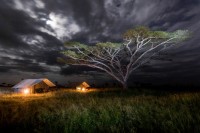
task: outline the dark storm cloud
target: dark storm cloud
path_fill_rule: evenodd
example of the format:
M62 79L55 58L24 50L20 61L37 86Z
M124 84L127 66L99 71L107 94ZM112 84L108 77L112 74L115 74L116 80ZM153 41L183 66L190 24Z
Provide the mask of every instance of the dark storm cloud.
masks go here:
M87 72L98 71L100 70L94 69L92 67L92 69L88 67L80 66L69 66L67 67L62 67L61 72L62 75L76 75L85 74L83 73L87 74Z
M136 71L137 75L148 75L149 73L153 75L164 75L164 77L176 77L177 74L181 75L181 73L187 76L195 78L197 74L192 75L192 72L198 73L200 64L196 62L200 59L199 53L200 47L200 37L199 39L200 31L200 1L198 0L125 0L83 0L79 1L71 0L20 0L2 0L0 6L0 72L20 71L45 73L46 71L63 75L84 74L88 71L92 71L94 70L83 67L62 67L65 65L57 63L57 58L62 56L59 52L63 50L63 42L73 40L91 44L103 41L122 41L121 34L128 29L138 25L145 25L154 29L158 29L172 31L179 29L187 29L194 33L193 34L192 38L188 41L166 52L172 55L173 60L153 63L151 63L146 67L142 67L140 70Z
M0 67L0 73L5 73L9 72L9 69L7 67L6 69L4 65L3 68L1 65Z
M36 63L34 63L30 60L26 59L28 60L12 59L8 57L4 57L0 59L2 60L0 61L4 61L6 63L2 64L5 66L1 68L1 72L9 71L14 70L26 72L46 72L47 70L43 67L42 67ZM9 64L8 61L8 60L10 60Z
M16 21L16 15L14 18L14 14L11 13L13 12L8 13L6 13L10 11L6 11L4 10L2 11L1 7L0 9L0 29L1 27L0 36L0 41L3 45L1 46L10 47L22 47L27 46L19 37L19 36L15 34L18 33L14 31L17 30L13 28L14 25L15 27L17 23L21 23ZM16 14L20 15L18 17L22 19L26 19L26 17L21 17L22 13L24 16L24 13L19 11L16 11ZM26 24L23 20L19 20L23 22L23 23L19 24L25 25ZM10 18L14 20L15 18L15 21L10 20ZM16 26L19 28L19 25ZM3 12L4 11L6 12ZM6 19L7 18L9 19Z

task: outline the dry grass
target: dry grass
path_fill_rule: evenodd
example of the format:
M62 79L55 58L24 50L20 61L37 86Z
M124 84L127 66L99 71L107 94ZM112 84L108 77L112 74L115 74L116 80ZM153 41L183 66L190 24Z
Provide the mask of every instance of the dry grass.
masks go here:
M200 132L200 92L188 93L174 93L143 90L138 90L122 92L115 89L94 89L84 92L77 92L76 90L68 89L63 89L56 92L51 92L43 94L24 95L20 94L7 94L0 97L0 129L12 132L85 132L160 132L165 133L182 132L180 133L189 132Z

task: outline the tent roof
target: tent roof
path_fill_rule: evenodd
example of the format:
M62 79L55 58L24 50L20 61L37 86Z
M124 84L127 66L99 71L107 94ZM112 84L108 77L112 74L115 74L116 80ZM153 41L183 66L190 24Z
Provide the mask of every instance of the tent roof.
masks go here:
M85 82L83 82L79 85L82 86L83 86L87 88L91 86L87 83Z
M50 87L52 87L56 85L54 84L50 81L47 79L26 79L24 80L23 80L11 88L27 88L35 85L43 81L44 82Z

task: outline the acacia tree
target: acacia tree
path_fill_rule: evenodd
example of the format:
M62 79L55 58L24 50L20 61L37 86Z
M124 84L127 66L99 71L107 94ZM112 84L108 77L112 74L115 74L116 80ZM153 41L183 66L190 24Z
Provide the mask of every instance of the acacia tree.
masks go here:
M98 43L95 45L90 46L76 42L66 42L66 46L67 50L62 52L67 58L61 60L68 64L75 65L86 66L102 70L111 76L123 85L123 89L127 89L127 82L130 76L133 72L135 70L142 65L149 61L153 56L175 44L176 44L188 38L189 34L187 30L178 30L174 32L153 31L146 27L138 27L129 30L123 34L123 43L111 43L113 42Z

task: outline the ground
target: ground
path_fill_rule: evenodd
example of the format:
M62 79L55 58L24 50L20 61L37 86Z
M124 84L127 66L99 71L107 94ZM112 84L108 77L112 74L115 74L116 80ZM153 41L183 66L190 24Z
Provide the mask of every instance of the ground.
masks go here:
M189 132L198 133L200 132L200 92L196 91L190 92L184 92L166 91L142 89L136 89L125 91L121 91L117 89L94 89L84 92L82 92L70 89L62 89L59 91L40 94L25 95L21 94L0 94L0 131L15 132L64 132L68 133L73 132L144 132L154 132L171 133L178 132L185 133Z

